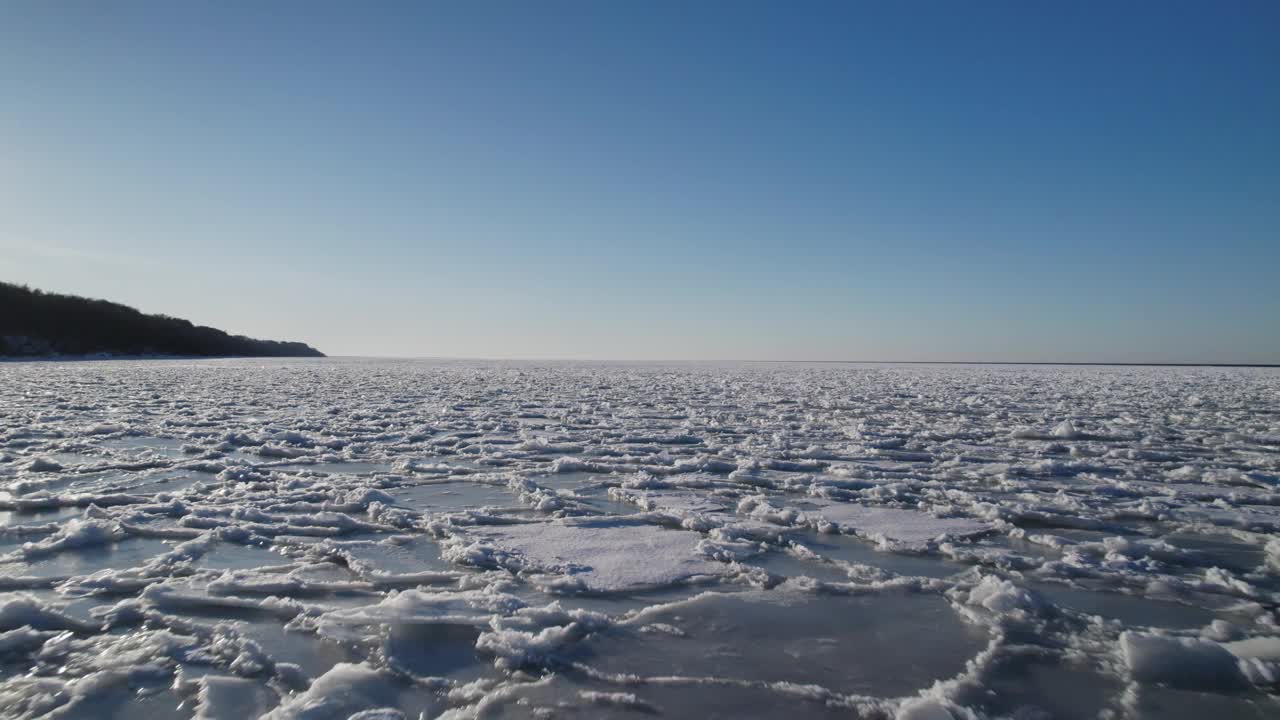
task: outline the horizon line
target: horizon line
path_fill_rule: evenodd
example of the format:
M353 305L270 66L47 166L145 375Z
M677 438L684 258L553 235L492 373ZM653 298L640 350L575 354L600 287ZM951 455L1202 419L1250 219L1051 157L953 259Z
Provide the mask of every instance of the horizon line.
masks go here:
M278 355L225 355L205 356L156 354L152 355L126 355L93 354L87 355L19 356L0 356L0 363L40 362L144 361L149 360L231 360L238 359L261 360L324 360L328 359L432 361L523 362L628 363L639 364L816 364L909 365L992 365L1094 367L1194 367L1217 368L1280 368L1280 363L1144 362L972 360L833 360L811 359L683 359L676 358L654 359L548 357L491 357L469 356L395 355L327 355L319 357Z
M428 355L329 355L330 358L409 360L485 361L490 362L513 361L632 363L742 363L765 364L769 363L828 364L959 365L1020 365L1154 367L1208 367L1231 368L1280 368L1280 363L1188 362L1121 362L1099 361L1031 361L1009 360L834 360L812 359L683 359L677 358L655 359L545 357L495 357Z

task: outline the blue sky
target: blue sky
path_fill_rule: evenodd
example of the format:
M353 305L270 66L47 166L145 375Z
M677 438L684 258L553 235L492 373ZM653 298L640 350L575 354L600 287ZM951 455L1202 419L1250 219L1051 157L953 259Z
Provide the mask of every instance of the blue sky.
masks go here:
M601 3L19 2L6 6L0 34L0 279L116 300L246 334L309 341L331 354L666 359L834 359L1280 362L1280 4L1272 2Z

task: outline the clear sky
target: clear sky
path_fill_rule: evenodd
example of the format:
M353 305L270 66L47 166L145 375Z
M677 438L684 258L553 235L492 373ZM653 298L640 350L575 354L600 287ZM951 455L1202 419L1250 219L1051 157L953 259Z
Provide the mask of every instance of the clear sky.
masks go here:
M1280 362L1280 2L595 2L83 2L22 0L0 9L0 279L109 299L246 334L311 342L329 354L650 359L957 359Z

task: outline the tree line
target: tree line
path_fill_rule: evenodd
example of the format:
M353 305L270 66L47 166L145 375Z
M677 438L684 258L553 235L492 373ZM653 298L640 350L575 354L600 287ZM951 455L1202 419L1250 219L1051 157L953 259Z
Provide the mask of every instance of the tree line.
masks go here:
M129 355L323 357L323 353L303 343L262 340L227 333L215 328L195 325L187 320L158 314L145 314L131 307L104 300L47 292L21 285L0 282L0 356Z

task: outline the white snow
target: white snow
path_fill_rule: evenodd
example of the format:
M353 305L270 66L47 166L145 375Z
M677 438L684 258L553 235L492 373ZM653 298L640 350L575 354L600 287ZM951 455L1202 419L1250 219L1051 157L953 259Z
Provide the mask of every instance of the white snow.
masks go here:
M362 664L340 663L315 680L306 691L297 695L278 708L264 715L262 720L345 720L360 712L395 705L397 701L397 691L392 677L387 673Z
M726 571L722 564L705 560L698 555L698 544L704 537L699 533L664 528L647 524L621 524L617 521L563 520L468 529L446 547L446 557L462 558L464 551L474 552L478 549L497 564L510 569L538 575L555 575L554 581L542 577L542 584L596 592L627 591L666 586L698 576L717 575Z
M1280 693L1280 372L1275 369L421 361L259 360L0 363L0 714L7 718L134 716L321 720L538 716L700 716L709 707L738 716L907 718L1138 717L1153 698L1188 697L1226 718L1274 708Z
M990 531L993 526L987 522L970 518L940 518L920 511L887 507L870 507L846 503L822 504L814 513L823 521L837 527L842 531L861 536L888 545L896 545L908 548L922 548L931 542L977 535Z

